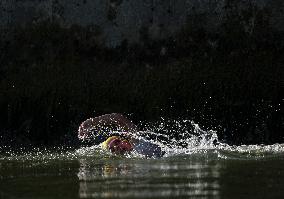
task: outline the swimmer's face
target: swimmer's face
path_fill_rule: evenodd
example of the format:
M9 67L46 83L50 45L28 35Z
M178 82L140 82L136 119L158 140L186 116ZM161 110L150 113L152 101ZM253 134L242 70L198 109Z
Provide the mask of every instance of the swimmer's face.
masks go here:
M132 146L129 142L130 141L124 140L119 139L121 138L115 138L109 142L108 147L109 145L109 150L114 153L117 154L124 154L124 153L132 151L133 147Z

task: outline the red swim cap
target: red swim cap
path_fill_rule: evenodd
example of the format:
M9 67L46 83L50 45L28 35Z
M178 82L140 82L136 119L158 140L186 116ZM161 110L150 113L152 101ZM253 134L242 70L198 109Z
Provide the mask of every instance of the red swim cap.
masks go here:
M114 136L109 138L103 143L103 147L108 149L112 152L118 154L125 154L123 153L128 152L134 149L130 142L126 140L122 140L120 137Z

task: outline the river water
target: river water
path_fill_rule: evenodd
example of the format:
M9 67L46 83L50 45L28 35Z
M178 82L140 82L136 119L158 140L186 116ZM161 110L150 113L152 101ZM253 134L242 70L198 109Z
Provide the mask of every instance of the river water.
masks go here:
M78 149L34 149L30 151L22 150L16 151L2 150L0 157L0 198L6 199L13 198L36 198L40 199L47 198L162 198L278 198L284 198L284 144L231 146L218 142L216 135L212 132L205 132L200 130L193 136L187 132L183 139L176 140L166 143L158 142L165 152L164 158L147 158L135 153L124 156L116 156L102 150L100 146L82 147ZM195 130L200 127L195 126ZM184 143L189 143L185 147Z

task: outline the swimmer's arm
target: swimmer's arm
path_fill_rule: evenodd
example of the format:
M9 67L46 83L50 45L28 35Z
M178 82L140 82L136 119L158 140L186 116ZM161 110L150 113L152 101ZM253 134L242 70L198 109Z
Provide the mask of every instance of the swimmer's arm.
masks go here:
M136 132L137 130L137 126L131 121L121 114L117 113L111 113L113 114L108 114L93 118L88 119L81 124L78 131L78 136L81 140L89 136L88 135L91 131L92 129L97 128L111 126L113 125L126 131L131 132Z

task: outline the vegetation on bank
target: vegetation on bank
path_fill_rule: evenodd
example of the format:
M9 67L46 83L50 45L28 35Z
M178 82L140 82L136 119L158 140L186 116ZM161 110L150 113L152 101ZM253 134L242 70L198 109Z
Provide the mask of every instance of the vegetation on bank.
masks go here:
M283 102L281 90L283 94L283 44L284 34L271 29L266 25L265 18L255 24L253 31L248 31L236 20L228 20L217 33L206 32L202 27L189 25L183 29L176 36L157 41L151 39L147 32L147 28L141 29L141 40L139 44L129 44L126 40L118 47L111 49L104 47L99 27L83 27L75 26L65 28L54 22L48 21L22 27L18 27L8 33L8 38L0 40L0 127L2 136L0 144L28 144L49 145L60 144L73 145L77 143L76 131L80 122L90 117L111 112L128 113L133 121L155 121L163 117L177 119L192 119L205 129L215 129L223 141L233 144L268 143L283 142L283 111L279 108Z

